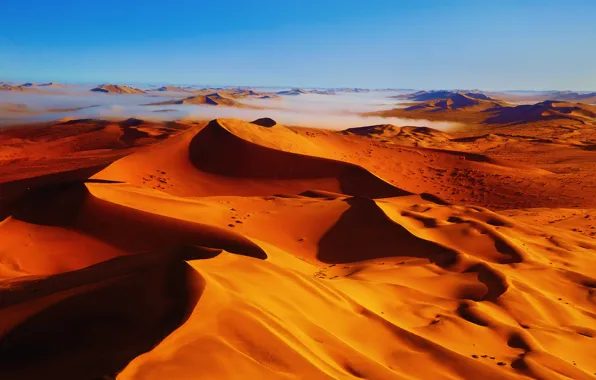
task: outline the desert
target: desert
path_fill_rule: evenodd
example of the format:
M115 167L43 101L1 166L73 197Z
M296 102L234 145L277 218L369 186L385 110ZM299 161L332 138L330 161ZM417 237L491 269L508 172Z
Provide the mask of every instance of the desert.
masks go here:
M577 3L582 12L541 3L541 23L512 16L537 11L527 4L390 4L318 3L315 11L305 4L248 7L234 1L229 4L183 4L184 12L176 8L97 5L56 6L56 10L33 10L29 27L49 26L45 35L27 32L23 24L9 18L8 58L0 87L0 378L9 380L374 379L596 379L596 91L587 58L594 52L554 43L565 37L579 43L596 35L588 16L595 6ZM576 59L573 71L552 52ZM73 15L70 23L51 23L66 14ZM119 21L128 28L107 27L106 20ZM501 61L506 47L519 54ZM497 17L509 21L505 32ZM547 50L533 47L520 34ZM9 11L26 10L16 3Z
M596 239L595 127L590 118L563 118L573 126L543 128L557 119L526 120L523 112L518 120L504 120L496 134L492 122L485 129L442 131L433 128L384 124L340 130L286 126L268 117L250 122L233 119L153 121L131 118L121 120L79 119L3 127L0 138L2 213L2 330L2 377L18 379L45 377L185 378L189 376L275 378L291 374L312 378L437 376L437 371L452 376L486 376L490 378L547 377L556 372L574 378L591 378L590 351L594 334L593 298ZM209 348L199 359L193 353L198 347ZM519 134L506 134L513 122Z

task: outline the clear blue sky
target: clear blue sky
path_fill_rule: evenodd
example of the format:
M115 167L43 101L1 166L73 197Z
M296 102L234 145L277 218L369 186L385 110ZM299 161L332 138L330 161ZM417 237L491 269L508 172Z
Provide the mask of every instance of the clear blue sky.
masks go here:
M120 1L106 0L3 0L0 28L0 81L41 81L147 83L178 83L333 87L337 86L366 87L596 90L596 0L551 1L517 0L489 1L441 0L408 1L390 0L285 0L264 1L254 0L175 0Z

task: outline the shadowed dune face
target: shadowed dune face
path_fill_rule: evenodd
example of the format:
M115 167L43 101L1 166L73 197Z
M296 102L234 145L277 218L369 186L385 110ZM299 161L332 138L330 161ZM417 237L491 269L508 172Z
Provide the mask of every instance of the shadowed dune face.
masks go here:
M596 223L593 188L588 186L590 152L582 141L556 145L511 135L454 135L428 128L381 125L338 131L287 127L267 118L248 123L225 118L203 123L154 123L132 118L119 121L80 120L7 131L0 147L1 168L0 275L0 377L10 379L195 379L270 379L287 378L330 379L478 378L501 379L566 377L588 380L596 370L593 359L596 307L596 244L587 231ZM574 166L566 171L543 152L531 161L522 160L524 153L547 146Z
M116 259L89 267L81 271L69 272L43 280L20 284L8 297L2 296L2 306L7 317L18 315L20 309L26 312L28 306L42 309L3 337L0 344L0 373L2 377L14 379L48 378L100 378L104 376L114 376L120 371L135 357L151 349L184 321L198 301L205 281L182 260L197 256L185 249L164 254L144 254Z
M189 146L189 155L191 162L201 170L211 173L233 177L250 178L260 178L277 181L307 181L311 179L316 181L321 190L336 191L346 194L373 197L384 197L404 195L409 193L396 188L376 177L362 168L350 164L286 152L255 144L241 138L234 134L226 127L228 123L234 124L235 129L243 127L232 121L215 120L211 122L194 137ZM221 151L222 146L226 146L226 154L222 158ZM301 191L309 189L304 187Z
M389 218L374 202L366 198L351 198L346 200L350 208L344 212L336 223L321 239L319 243L318 259L326 263L333 264L355 262L373 259L395 257L420 257L442 266L450 265L455 263L457 256L456 252L429 241L418 238L400 225ZM355 230L354 226L359 224L360 220L367 220L366 224Z

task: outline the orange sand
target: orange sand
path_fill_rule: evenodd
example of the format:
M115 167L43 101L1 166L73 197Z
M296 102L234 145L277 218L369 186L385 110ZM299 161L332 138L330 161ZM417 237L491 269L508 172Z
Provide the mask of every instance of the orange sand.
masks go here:
M595 222L594 150L574 133L556 143L480 131L452 135L427 128L376 126L339 132L285 127L267 119L248 123L223 118L206 123L151 123L130 118L119 123L93 120L66 122L4 130L0 138L0 217L0 378L5 379L354 379L560 378L593 379L596 373L594 357L596 329L596 242L589 233Z

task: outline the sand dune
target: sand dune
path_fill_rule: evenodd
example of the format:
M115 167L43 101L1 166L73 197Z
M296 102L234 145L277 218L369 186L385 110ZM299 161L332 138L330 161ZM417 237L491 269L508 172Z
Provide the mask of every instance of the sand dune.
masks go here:
M311 89L307 90L300 88L294 88L294 89L282 91L277 92L276 95L287 96L294 96L307 94L328 95L334 95L338 92L365 92L363 91L357 91L357 89L344 89L340 90L328 89Z
M241 103L234 99L233 95L216 92L217 93L213 93L205 95L198 95L192 96L182 99L178 99L160 102L145 104L149 106L160 105L181 105L185 104L196 105L201 105L222 106L244 108L256 108L246 104Z
M0 137L0 193L2 197L0 231L0 378L123 379L270 379L549 378L591 379L596 371L593 355L596 318L596 241L589 235L596 195L587 182L591 151L576 143L573 130L558 145L515 136L449 134L428 128L381 125L337 131L287 127L265 117L251 123L221 118L209 122L161 123L130 119L120 121L78 120L6 129ZM581 170L563 171L544 150L524 160L522 155L545 146ZM578 205L572 219L565 214Z
M47 93L40 89L39 89L37 85L34 85L30 84L29 86L23 85L13 85L5 83L1 83L3 84L0 84L0 91L22 92L31 93Z
M128 86L115 84L103 84L90 90L94 92L124 94L142 94L146 93L145 91L140 89Z
M174 140L169 140L152 148L153 152L139 152L120 161L108 168L99 178L152 186L175 195L186 196L230 195L269 195L268 188L274 186L282 193L288 185L293 193L307 190L303 182L312 183L316 178L291 177L298 173L303 164L295 164L296 156L312 156L350 163L366 169L398 188L411 193L432 193L452 203L472 203L495 209L507 209L529 207L595 207L594 199L587 190L593 182L593 170L589 164L591 156L578 147L562 149L561 160L578 159L578 151L585 158L581 166L566 169L564 175L556 174L563 171L560 165L551 166L545 162L528 161L536 148L519 151L514 144L505 146L502 153L495 157L470 152L479 149L494 149L494 145L458 142L456 138L445 143L438 143L426 137L422 143L421 134L404 133L399 137L379 140L337 132L300 128L275 127L270 128L230 121L210 125L206 134L200 133L206 124L194 126ZM317 189L340 193L337 172L324 179L331 166L339 167L334 162L316 169L322 172L317 180L326 187ZM288 173L284 181L276 180L265 186L253 180L247 182L228 173L267 180L278 172L282 177ZM201 155L195 156L194 163L189 160L188 146L192 141L198 146L207 146ZM236 147L222 155L217 148L222 140ZM547 152L554 152L551 144L543 145L546 151L538 157L550 158ZM167 178L159 176L167 184L152 178L161 171L168 172ZM271 153L271 149L284 151L294 155ZM320 161L309 158L308 162L318 167ZM292 167L283 166L286 162L291 163Z
M596 102L596 92L582 93L575 92L569 91L559 91L548 95L548 100L566 101L588 103L592 104Z
M572 102L579 102L587 104L596 104L596 92L586 92L564 91L537 91L517 92L514 91L510 92L488 92L489 95L506 101L517 102L539 102L549 100Z
M381 140L383 142L399 142L400 145L427 146L431 146L449 141L453 138L447 133L427 127L412 127L414 126L399 127L389 124L379 125L345 129L345 133L369 137Z
M476 128L489 124L501 126L510 125L528 124L554 120L566 122L585 124L586 121L593 122L596 114L596 107L581 103L572 103L548 100L534 104L522 105L515 105L491 99L490 100L478 99L459 93L444 99L420 102L404 108L396 108L389 110L368 113L364 115L388 117L397 117L419 119L454 121L474 126Z
M446 98L423 103L416 104L405 109L406 111L427 110L432 111L447 110L474 109L487 110L501 107L506 104L487 97L485 95L467 94L456 93Z
M464 91L435 90L434 90L432 91L420 91L412 93L399 95L391 96L391 98L408 100L420 102L441 100L445 100L451 98L461 96L468 98L480 100L495 100L490 97L480 92Z
M106 165L145 145L160 141L189 127L182 123L153 123L135 119L129 119L118 122L87 119L89 120L74 120L3 128L0 137L0 190L0 198L7 194L6 185L14 181L38 181L46 175L63 173L78 169Z
M158 88L154 91L166 92L164 91L177 92L189 92L188 90L177 86L163 86Z
M65 85L52 82L42 83L39 84L27 82L19 86L24 87L43 87L62 88L66 88L67 86Z
M153 174L157 172L157 188L181 196L235 195L250 196L284 193L296 194L311 189L374 197L402 195L408 193L391 185L358 166L334 160L306 155L308 151L315 148L300 144L302 151L278 150L285 147L298 146L301 141L308 141L282 126L271 128L229 119L213 120L205 126L196 127L185 132L177 138L169 140L149 151L130 156L96 175L95 179L123 181L131 183L155 183ZM147 161L148 155L163 157ZM226 146L226 154L222 156L221 146ZM165 172L167 176L159 175Z
M583 124L587 121L596 121L596 107L575 103L569 103L549 100L531 105L521 105L514 107L510 107L499 110L495 110L494 115L486 119L485 123L496 124L520 123L559 119L564 119L572 121L576 121Z
M0 84L0 90L7 91L23 91L28 87L10 85L10 84L9 84L4 83Z
M53 82L49 82L45 83L39 84L39 86L44 87L62 88L67 88L68 86L64 84L61 84Z
M294 89L282 91L277 92L277 95L287 95L294 96L308 93L309 92L305 90L300 88L296 88Z

